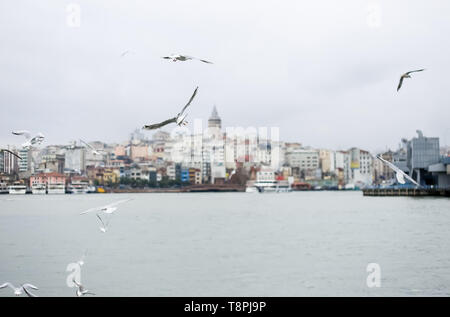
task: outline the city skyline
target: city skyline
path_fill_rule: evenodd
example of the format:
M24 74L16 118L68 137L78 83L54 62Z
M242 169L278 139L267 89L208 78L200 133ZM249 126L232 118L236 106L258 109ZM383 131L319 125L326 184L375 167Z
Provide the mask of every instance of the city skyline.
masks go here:
M190 111L189 118L201 118L208 115L212 105L216 104L224 120L224 126L275 126L280 128L280 138L322 148L342 149L356 146L373 151L396 147L399 139L412 137L418 128L428 135L440 136L442 145L450 145L450 130L447 123L450 98L446 92L444 78L450 66L447 58L450 48L445 36L450 27L446 12L450 4L444 1L435 1L436 7L416 1L394 3L379 1L336 3L327 0L321 4L286 2L281 5L272 1L202 5L199 11L180 1L177 5L140 3L132 8L122 3L78 1L81 10L80 27L67 25L66 3L51 5L47 2L26 1L28 10L15 3L5 2L0 5L1 34L4 41L0 62L3 71L0 77L0 101L2 105L4 122L0 130L0 143L4 145L18 142L10 132L16 129L42 131L48 138L46 144L64 144L73 139L101 140L105 142L116 142L133 130L149 121L164 119L167 112L175 114L187 95L198 85L199 93ZM165 62L161 57L174 52L190 54L214 61L213 65ZM423 66L427 70L406 83L400 92L395 92L399 77L403 72ZM379 13L370 11L373 2L379 5ZM183 28L188 19L190 24L188 31ZM121 53L128 50L133 52L122 57Z

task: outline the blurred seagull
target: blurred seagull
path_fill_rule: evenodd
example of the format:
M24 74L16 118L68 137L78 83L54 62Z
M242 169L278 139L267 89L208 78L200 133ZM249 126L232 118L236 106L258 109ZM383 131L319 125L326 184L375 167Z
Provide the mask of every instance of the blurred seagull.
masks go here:
M187 108L191 103L196 95L198 90L197 86L193 94L188 102L183 108L180 113L178 113L176 117L166 120L160 123L150 125L146 125L142 128L145 129L150 130L157 129L168 124L172 123L176 123L178 126L185 125L188 123L185 119L188 113L184 113Z
M17 154L9 150L5 149L0 149L0 152L5 152L9 153L14 156L21 160L22 158Z
M80 139L80 143L81 142L87 146L92 152L95 155L102 155L103 150L100 150L96 149L92 146L86 142Z
M99 213L96 213L97 217L100 221L102 225L103 226L99 226L101 227L99 228L101 232L106 233L107 229L108 231L109 220L105 223Z
M21 284L20 287L17 288L10 283L9 282L3 283L5 284L0 285L0 289L4 288L8 286L13 289L14 293L16 296L20 296L24 291L28 296L29 297L36 297L38 296L30 292L27 288L31 288L35 290L37 290L39 289L35 286L31 284L25 283L26 284Z
M396 166L390 162L385 160L380 156L378 154L377 158L379 159L391 168L396 174L396 178L399 183L404 184L406 183L405 178L416 185L416 186L420 187L420 185L413 179Z
M38 145L42 143L45 137L42 133L38 133L36 136L32 137L30 132L26 130L15 130L17 131L12 131L12 134L17 135L24 135L27 141L26 142L22 144L22 147L26 149L30 149L33 145Z
M78 288L76 292L76 295L79 297L86 295L96 295L96 294L84 288L84 287L81 283L77 283L75 279L72 279L73 282Z
M132 54L133 52L134 51L127 50L123 52L120 56L121 58L126 56L128 54Z
M402 86L403 82L404 79L407 78L411 78L410 74L416 72L420 72L425 70L426 69L422 69L418 70L410 71L402 75L400 79L399 84L397 88L397 91L399 91Z
M196 60L198 60L205 63L212 64L213 64L212 62L202 59L196 58L191 56L176 54L172 54L172 55L161 57L164 59L170 59L174 62L179 61Z
M110 214L114 213L117 209L118 208L117 205L132 200L130 199L126 199L124 200L120 200L111 204L104 206L100 207L92 208L80 213L80 215L92 212L102 212L106 214Z

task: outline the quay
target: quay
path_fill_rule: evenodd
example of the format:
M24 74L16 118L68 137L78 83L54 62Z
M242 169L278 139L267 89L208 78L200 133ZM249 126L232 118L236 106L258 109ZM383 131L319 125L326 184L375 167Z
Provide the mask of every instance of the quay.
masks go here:
M409 196L413 197L430 196L437 196L450 197L450 189L440 189L418 188L372 188L368 189L363 189L363 195L366 196Z

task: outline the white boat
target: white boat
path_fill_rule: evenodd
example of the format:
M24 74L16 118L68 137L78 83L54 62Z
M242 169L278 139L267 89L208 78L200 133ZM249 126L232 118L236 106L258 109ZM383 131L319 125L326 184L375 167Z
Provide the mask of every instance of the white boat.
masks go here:
M48 184L48 194L65 194L65 184L63 183L55 183L51 184Z
M73 194L84 194L88 193L89 189L89 180L87 179L73 179L68 187L68 191Z
M274 192L272 193L288 192L292 191L292 190L287 181L265 180L261 181L252 182L254 181L252 181L247 183L246 192L249 193L254 193L258 192L263 193L269 193Z
M8 185L5 183L0 183L0 194L8 194L9 192Z
M24 185L12 185L8 187L9 193L9 194L18 195L26 194L27 187Z
M254 186L250 186L246 187L246 192L249 193L257 193L258 191L258 189Z
M33 184L31 188L32 192L32 194L46 194L46 184Z

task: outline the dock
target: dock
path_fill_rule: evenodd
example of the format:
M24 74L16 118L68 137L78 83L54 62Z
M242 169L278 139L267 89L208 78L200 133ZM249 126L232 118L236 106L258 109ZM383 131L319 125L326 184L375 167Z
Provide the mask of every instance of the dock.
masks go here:
M418 188L375 188L371 189L363 189L363 195L366 196L408 196L412 197L431 196L437 196L450 197L450 189L440 189Z

